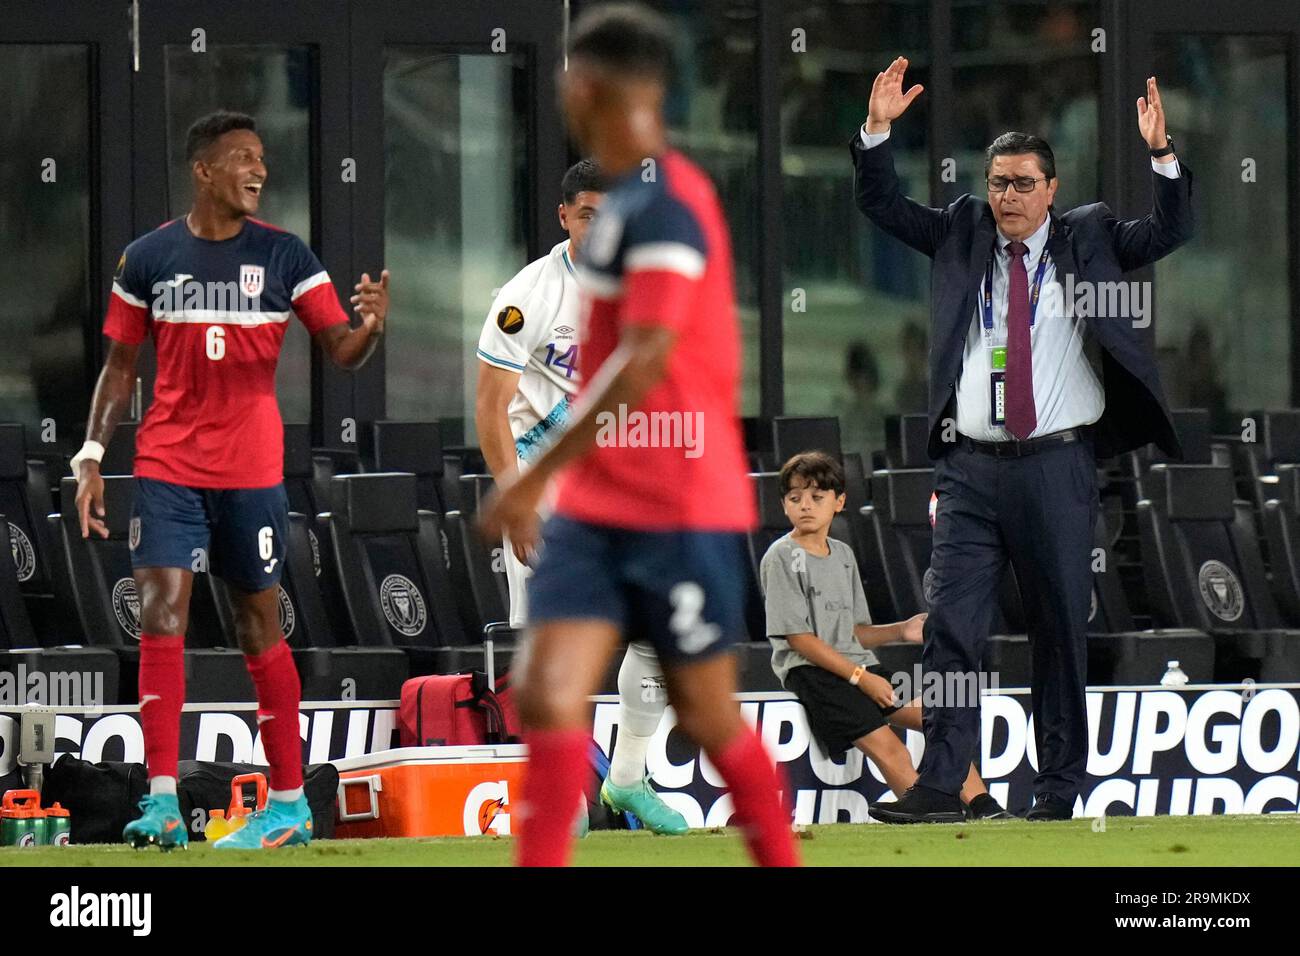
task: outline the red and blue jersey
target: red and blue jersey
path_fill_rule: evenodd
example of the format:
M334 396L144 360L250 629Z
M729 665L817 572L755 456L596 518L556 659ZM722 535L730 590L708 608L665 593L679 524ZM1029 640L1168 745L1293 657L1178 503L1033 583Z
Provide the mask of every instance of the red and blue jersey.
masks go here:
M129 244L118 264L103 330L112 340L137 345L152 335L158 360L154 396L137 433L134 474L192 487L224 489L270 487L283 478L283 430L275 389L275 371L290 314L295 314L311 334L348 319L319 260L297 236L250 218L234 238L216 241L194 237L183 218L169 222Z
M623 409L602 422L596 447L561 473L555 511L572 518L601 525L647 530L745 531L755 526L756 512L738 416L741 350L729 232L713 187L706 175L682 155L671 150L655 160L653 169L640 167L611 185L584 241L578 261L585 302L579 362L582 395L618 344L624 328L635 325L663 326L679 333L668 360L666 375L635 409Z

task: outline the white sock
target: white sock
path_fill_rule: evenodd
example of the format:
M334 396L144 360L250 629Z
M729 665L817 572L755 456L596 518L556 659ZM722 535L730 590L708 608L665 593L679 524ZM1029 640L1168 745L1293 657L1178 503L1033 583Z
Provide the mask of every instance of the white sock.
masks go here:
M663 690L662 670L652 648L646 644L632 641L628 648L618 674L619 703L618 731L609 774L610 783L619 787L639 786L644 777L649 744L660 723L666 704L666 695Z
M624 727L620 727L613 756L610 763L609 780L617 787L632 787L640 785L645 775L647 752L652 735L641 735L628 732Z
M177 796L177 778L170 776L154 776L149 779L149 789L150 795L166 795Z
M304 790L301 786L290 790L269 790L268 795L268 799L274 801L292 803L304 796Z

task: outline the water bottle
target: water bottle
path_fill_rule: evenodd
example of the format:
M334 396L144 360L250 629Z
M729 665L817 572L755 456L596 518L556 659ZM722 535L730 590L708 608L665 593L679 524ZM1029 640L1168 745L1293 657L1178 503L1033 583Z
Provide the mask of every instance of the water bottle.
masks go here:
M1161 686L1172 686L1177 687L1189 684L1189 678L1181 668L1179 660L1172 660L1167 662L1167 669L1160 681Z
M230 832L224 809L215 809L209 812L208 820L204 827L205 841L214 842Z

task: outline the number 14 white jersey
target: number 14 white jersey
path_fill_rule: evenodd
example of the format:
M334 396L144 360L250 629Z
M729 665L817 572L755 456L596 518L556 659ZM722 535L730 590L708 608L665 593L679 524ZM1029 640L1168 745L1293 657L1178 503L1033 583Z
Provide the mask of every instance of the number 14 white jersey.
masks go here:
M484 363L521 374L520 383L507 411L518 457L525 462L536 458L544 448L567 423L570 400L579 387L577 353L580 294L567 239L553 247L549 254L527 265L500 290L487 317L478 345L477 356Z

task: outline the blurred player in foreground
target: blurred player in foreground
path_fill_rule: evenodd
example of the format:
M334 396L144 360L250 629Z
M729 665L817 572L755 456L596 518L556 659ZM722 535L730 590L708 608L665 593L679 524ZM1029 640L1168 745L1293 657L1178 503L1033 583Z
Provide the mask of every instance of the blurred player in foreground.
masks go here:
M482 513L489 541L505 531L525 550L537 542L538 508L549 480L560 472L555 514L546 522L538 565L529 586L530 637L518 702L529 754L523 789L516 862L522 865L563 865L569 858L573 820L585 773L591 716L590 702L621 639L650 641L656 648L681 729L701 746L726 783L752 856L764 866L798 863L779 773L735 702L735 662L728 647L743 635L744 535L756 518L737 416L740 346L728 231L711 183L692 163L667 146L662 107L672 67L672 38L663 20L639 6L619 4L596 8L576 22L560 89L570 130L610 180L610 188L585 240L579 264L587 307L579 356L582 384L567 431L528 469L506 483Z
M558 217L570 238L554 246L548 255L527 265L501 289L484 324L477 351L480 362L476 402L476 423L485 461L497 481L509 481L562 432L580 379L577 373L579 289L573 260L580 255L582 241L606 189L594 163L584 159L569 169L562 180ZM661 834L684 834L688 828L685 818L667 805L649 785L645 763L649 744L667 706L661 668L651 645L638 641L629 646L619 671L618 684L620 698L617 740L599 798L613 810L632 812L648 829ZM528 555L506 537L503 548L510 595L510 626L523 629L527 618L526 586L529 575Z
M136 846L184 847L188 838L176 795L180 714L185 697L183 647L197 556L208 554L208 568L230 586L235 601L237 638L257 693L259 728L271 773L267 808L249 816L244 827L215 843L217 849L270 848L310 841L312 813L304 796L299 726L300 678L279 624L278 589L287 544L288 506L283 483L283 429L275 392L275 369L290 314L295 314L334 363L353 370L365 362L382 337L388 305L388 273L374 283L364 274L352 299L363 323L352 329L323 267L300 238L254 219L268 174L253 118L223 111L198 119L186 137L194 197L191 211L128 244L116 270L104 330L111 345L92 400L86 443L73 461L82 536L108 536L99 461L131 399L140 345L152 335L158 364L154 396L137 433L134 467L136 486L130 533L133 574L141 605L140 706L150 792L141 802L142 816L125 827L123 840Z

